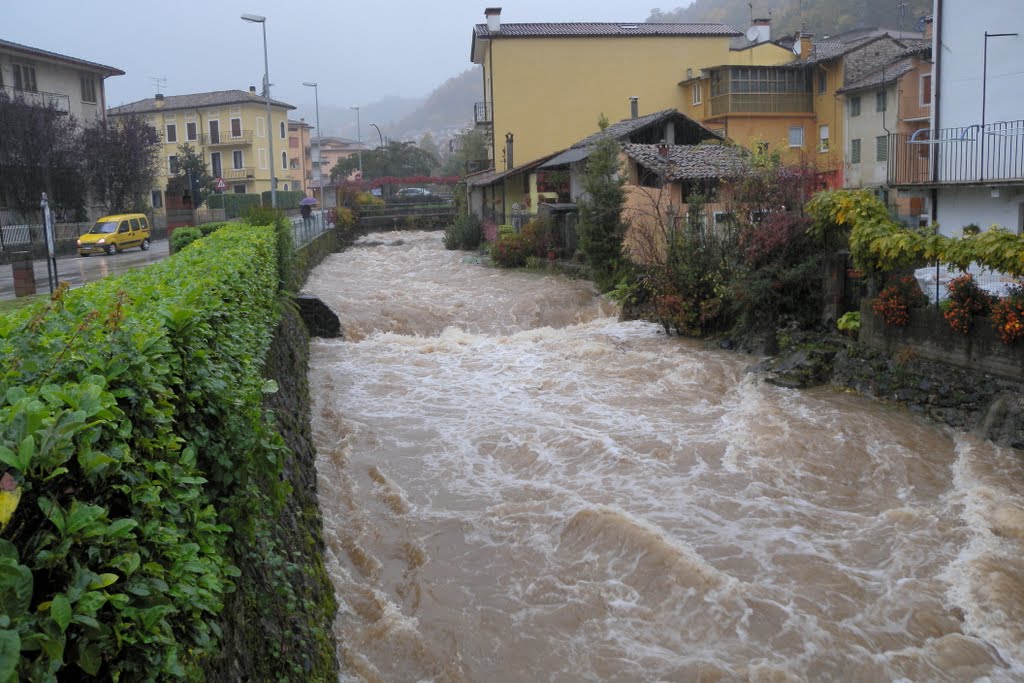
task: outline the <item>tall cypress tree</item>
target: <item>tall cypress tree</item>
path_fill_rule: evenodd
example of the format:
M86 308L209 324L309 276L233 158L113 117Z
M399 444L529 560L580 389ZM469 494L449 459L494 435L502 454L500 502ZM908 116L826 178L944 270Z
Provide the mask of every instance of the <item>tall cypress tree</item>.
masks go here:
M625 180L618 157L620 149L617 141L610 136L605 136L591 149L583 182L585 194L580 200L579 245L587 260L593 278L603 292L615 287L621 264L623 240L626 234L627 224L623 219L622 214L625 203Z

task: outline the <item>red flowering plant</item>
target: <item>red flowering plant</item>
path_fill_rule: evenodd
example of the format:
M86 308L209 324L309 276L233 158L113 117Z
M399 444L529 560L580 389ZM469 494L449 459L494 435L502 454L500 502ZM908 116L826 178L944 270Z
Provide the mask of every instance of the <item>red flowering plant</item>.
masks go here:
M888 285L882 290L872 303L873 310L885 320L886 324L893 326L906 326L910 319L910 308L927 305L927 298L921 290L914 276L906 276L890 280Z
M991 316L993 324L1002 341L1006 344L1011 344L1024 336L1024 285L1011 288L1007 296L999 299L992 305Z
M994 297L979 286L971 274L967 273L950 281L948 285L949 298L943 304L943 316L953 330L966 335L970 330L973 317L987 315L991 309Z

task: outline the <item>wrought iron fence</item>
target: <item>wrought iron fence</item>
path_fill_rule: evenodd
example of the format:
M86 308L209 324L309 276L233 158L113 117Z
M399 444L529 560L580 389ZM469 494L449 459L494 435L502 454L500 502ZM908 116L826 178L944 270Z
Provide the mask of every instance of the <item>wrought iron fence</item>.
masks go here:
M948 297L948 286L950 281L965 274L970 273L980 288L993 295L1002 297L1007 295L1012 287L1019 286L1024 286L1024 280L1017 278L973 264L966 270L961 270L953 266L936 261L932 264L915 270L915 276L922 290L928 297L930 302L936 305Z
M890 134L888 138L888 181L890 185L997 182L1024 179L1024 120L934 130L922 129L910 134Z
M334 226L334 211L314 211L309 218L304 218L300 217L292 219L293 237L295 246L299 247L311 241L318 236Z

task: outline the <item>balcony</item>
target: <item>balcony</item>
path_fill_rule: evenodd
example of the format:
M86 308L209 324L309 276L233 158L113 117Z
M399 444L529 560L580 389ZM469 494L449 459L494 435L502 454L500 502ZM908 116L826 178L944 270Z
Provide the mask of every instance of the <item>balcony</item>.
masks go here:
M813 98L811 93L728 93L711 98L711 116L740 113L763 113L767 114L782 113L813 113Z
M203 146L244 146L251 145L253 134L251 130L240 131L240 134L236 136L229 133L220 133L216 135L208 134L201 135Z
M899 103L899 118L904 121L926 121L930 119L931 111L930 103L926 102L922 104L919 97L915 95L901 97Z
M894 186L995 184L1007 182L1024 182L1024 120L988 124L983 128L979 125L957 128L934 130L921 129L912 134L890 134L888 141L888 183Z
M493 122L492 113L492 106L490 102L476 102L474 108L474 120L476 125L480 126L491 125Z
M239 169L224 169L222 177L226 180L239 180L254 179L254 167L246 167Z
M70 96L56 93L40 92L32 92L14 89L14 86L2 86L4 94L14 101L20 101L30 106L45 107L51 107L59 113L64 114L70 113Z

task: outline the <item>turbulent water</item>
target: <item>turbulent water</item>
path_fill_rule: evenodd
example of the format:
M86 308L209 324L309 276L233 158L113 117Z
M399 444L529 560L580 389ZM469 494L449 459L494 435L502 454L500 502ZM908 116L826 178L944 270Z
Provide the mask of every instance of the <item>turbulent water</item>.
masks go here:
M324 262L306 284L340 315L347 339L314 342L311 370L319 484L330 570L341 607L335 624L344 681L1024 681L1024 466L1020 453L937 427L897 409L826 389L802 392L767 386L744 372L751 359L663 335L655 324L619 322L587 283L534 273L500 271L443 248L437 233L380 234Z

